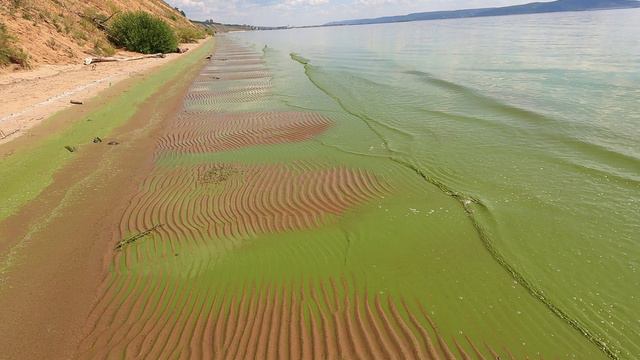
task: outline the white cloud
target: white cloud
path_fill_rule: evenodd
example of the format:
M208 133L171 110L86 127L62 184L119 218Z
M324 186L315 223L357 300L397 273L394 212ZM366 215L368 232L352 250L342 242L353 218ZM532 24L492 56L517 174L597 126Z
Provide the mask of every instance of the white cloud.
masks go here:
M286 0L283 2L290 6L307 5L311 5L313 6L325 4L329 3L329 0Z
M167 0L172 6L176 6L185 11L190 18L201 20L212 19L218 22L272 26L293 25L315 25L338 20L407 14L413 12L430 11L469 8L500 6L530 2L526 0Z

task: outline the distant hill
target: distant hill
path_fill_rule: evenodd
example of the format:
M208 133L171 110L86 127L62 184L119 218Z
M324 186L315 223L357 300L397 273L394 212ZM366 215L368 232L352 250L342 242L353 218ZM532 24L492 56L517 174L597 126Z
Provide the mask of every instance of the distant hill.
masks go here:
M500 16L524 14L546 13L572 11L585 11L628 8L640 8L640 1L634 0L559 0L551 2L537 2L520 5L502 7L429 12L415 13L399 16L392 16L376 18L339 21L325 24L325 26L350 25L402 22L431 20L495 16Z

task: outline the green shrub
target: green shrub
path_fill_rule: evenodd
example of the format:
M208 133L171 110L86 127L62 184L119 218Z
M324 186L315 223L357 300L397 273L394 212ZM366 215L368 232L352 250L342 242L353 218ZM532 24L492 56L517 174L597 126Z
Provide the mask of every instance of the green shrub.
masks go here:
M202 39L206 37L206 33L202 30L194 28L179 28L176 30L176 34L180 43L193 43L198 41L196 40Z
M161 19L143 11L128 12L118 15L113 21L109 29L109 36L115 45L123 47L129 50L147 54L154 53L163 53L174 52L178 45L176 36L168 24Z
M22 49L15 47L14 43L14 39L8 32L4 24L0 23L0 66L4 66L8 65L12 63L17 64L23 68L27 69L30 68L29 57Z

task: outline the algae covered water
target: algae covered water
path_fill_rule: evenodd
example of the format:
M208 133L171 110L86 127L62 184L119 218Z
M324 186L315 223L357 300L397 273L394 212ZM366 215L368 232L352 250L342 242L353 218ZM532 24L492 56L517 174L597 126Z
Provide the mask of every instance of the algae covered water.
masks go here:
M268 102L231 104L224 111L261 111L277 109L315 112L333 121L333 127L310 141L216 154L226 161L311 163L368 170L384 183L375 200L343 214L331 225L308 231L270 235L247 253L233 255L249 266L244 271L278 279L289 276L346 278L357 289L420 302L447 342L465 344L465 337L513 354L557 358L640 358L640 15L639 10L610 11L420 22L396 24L239 33L224 36L220 41L244 44L262 52L273 84ZM192 155L191 162L204 161Z
M122 214L114 259L92 312L79 352L82 358L114 357L250 359L486 359L490 358L631 359L640 357L640 307L638 287L640 178L639 117L640 11L618 11L441 21L401 24L226 34L217 36L215 53L196 76L179 111L162 119L150 169Z

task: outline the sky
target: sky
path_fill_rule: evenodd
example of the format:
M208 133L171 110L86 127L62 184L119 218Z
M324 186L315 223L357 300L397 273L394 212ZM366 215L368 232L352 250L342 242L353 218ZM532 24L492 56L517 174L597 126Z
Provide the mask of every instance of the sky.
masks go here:
M531 2L534 0L166 0L170 5L183 9L189 18L197 20L212 19L216 22L265 26L281 26L318 25L333 21L341 20L406 14L416 12L513 5Z

